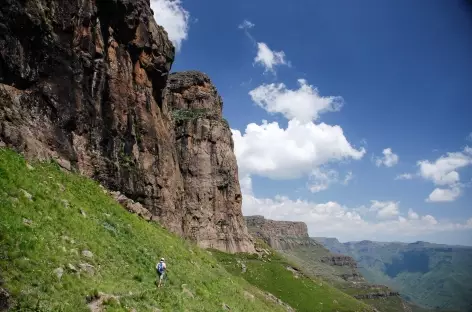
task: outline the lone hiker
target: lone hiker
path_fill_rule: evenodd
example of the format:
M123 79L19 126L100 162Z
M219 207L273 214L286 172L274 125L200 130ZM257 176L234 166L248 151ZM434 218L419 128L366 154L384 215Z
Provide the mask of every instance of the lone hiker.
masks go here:
M161 287L161 285L165 275L166 267L165 259L163 258L161 258L159 262L156 265L156 269L158 280L158 287Z

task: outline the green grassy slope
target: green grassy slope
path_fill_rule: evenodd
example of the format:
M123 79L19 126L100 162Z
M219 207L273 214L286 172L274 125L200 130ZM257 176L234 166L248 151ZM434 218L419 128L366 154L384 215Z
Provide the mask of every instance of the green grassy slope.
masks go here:
M310 278L287 269L287 267L297 268L295 264L289 262L281 256L273 251L271 251L271 255L264 259L260 259L256 256L252 255L242 254L231 255L215 251L211 251L227 269L236 276L242 277L254 285L275 295L298 311L340 311L372 311L371 307L359 301L335 288L328 283L322 280L314 278ZM241 262L246 266L246 272L243 272L241 268Z
M281 311L281 307L267 301L262 293L243 279L230 274L207 252L169 233L155 223L148 223L138 217L127 212L104 193L97 183L83 177L62 172L53 164L33 164L34 169L29 169L22 158L9 150L0 149L0 278L4 280L3 286L11 293L12 311L88 311L85 298L100 292L121 296L118 302L110 300L104 311L130 311L133 307L138 311L194 311L222 311L224 303L234 311ZM166 258L169 269L167 286L158 290L155 286L155 263L162 255ZM63 273L60 280L54 270L62 267ZM83 255L84 249L93 253L91 258Z
M339 284L343 285L347 282L341 277L345 274L352 275L352 269L346 266L334 266L327 263L324 263L320 260L324 257L330 257L334 255L321 245L304 245L287 250L280 251L286 258L295 263L302 268L304 272L311 276L318 277L328 281L333 284Z

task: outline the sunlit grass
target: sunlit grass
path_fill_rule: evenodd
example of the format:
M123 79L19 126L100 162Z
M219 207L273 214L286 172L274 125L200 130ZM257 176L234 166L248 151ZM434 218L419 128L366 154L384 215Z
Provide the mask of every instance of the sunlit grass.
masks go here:
M23 158L10 150L0 148L0 275L12 297L12 311L88 311L86 299L100 292L121 296L118 302L106 304L106 311L128 311L133 308L139 311L155 311L156 307L164 311L221 311L224 303L234 311L281 311L280 307L265 300L264 296L242 278L231 275L207 252L165 230L156 223L149 223L127 212L102 191L97 183L89 179L62 171L53 163L35 163L30 170ZM155 285L155 263L161 256L165 257L169 268L166 287L158 290ZM256 295L253 301L245 299L244 290ZM91 251L93 257L86 257L81 253L85 250ZM63 269L62 277L58 278L55 269ZM89 273L80 267L93 266Z

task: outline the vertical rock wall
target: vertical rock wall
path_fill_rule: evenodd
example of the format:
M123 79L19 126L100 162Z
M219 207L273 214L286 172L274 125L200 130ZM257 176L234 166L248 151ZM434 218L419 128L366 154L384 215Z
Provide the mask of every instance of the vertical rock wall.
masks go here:
M250 241L241 211L242 197L238 177L238 171L231 131L227 122L222 117L222 101L215 88L207 76L199 72L190 71L170 75L165 94L165 101L172 113L175 124L175 142L178 162L184 185L184 195L182 205L184 213L183 217L185 236L198 240L202 246L232 251L245 250L253 250L253 245Z

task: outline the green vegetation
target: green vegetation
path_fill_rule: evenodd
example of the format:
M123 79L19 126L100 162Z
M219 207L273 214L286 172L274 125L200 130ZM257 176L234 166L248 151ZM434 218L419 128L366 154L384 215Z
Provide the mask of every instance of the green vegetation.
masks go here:
M195 120L195 119L207 117L210 113L209 110L204 108L198 109L194 108L196 109L176 109L172 111L172 116L174 120L174 121L178 122L190 120Z
M195 120L201 118L206 118L221 122L225 126L229 129L229 122L224 118L219 118L215 112L209 109L203 108L195 108L193 109L175 109L171 112L173 120L177 123L182 123L180 122Z
M128 169L133 168L134 164L132 157L130 155L126 155L124 152L120 152L119 157L120 163L121 163L123 167L128 168Z
M130 311L133 307L138 311L188 311L222 311L224 303L234 311L282 311L281 307L267 300L264 294L241 278L231 275L207 252L168 232L156 223L149 223L127 212L102 191L96 182L77 175L63 172L53 163L37 163L30 167L23 158L10 150L0 149L0 275L12 298L11 311L88 311L86 298L93 299L99 292L120 297L116 299L110 298L104 303L104 311ZM161 256L165 256L169 269L166 287L157 290L155 283L155 263ZM247 293L254 295L248 299Z
M301 312L306 311L372 311L371 307L338 290L322 280L309 278L299 272L298 268L294 265L290 263L279 254L272 251L269 256L259 258L254 255L240 254L232 255L216 251L211 251L215 256L226 268L230 272L236 276L242 277L252 284L263 290L270 292L292 307ZM242 270L243 265L246 267L246 271Z
M318 245L302 245L296 248L293 248L282 252L286 258L300 266L307 275L314 277L318 277L328 281L332 284L346 284L346 281L341 277L344 275L352 275L353 271L347 266L333 266L327 263L324 263L320 260L325 257L330 257L334 255L327 250L327 249L317 244Z
M228 128L230 128L229 123L227 120L228 119L222 118L222 123Z

